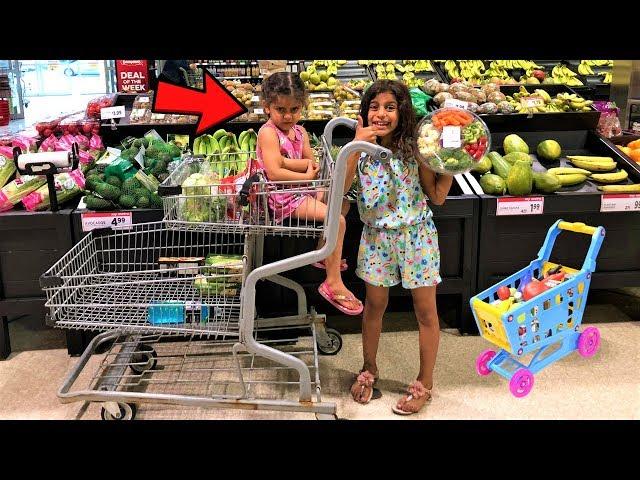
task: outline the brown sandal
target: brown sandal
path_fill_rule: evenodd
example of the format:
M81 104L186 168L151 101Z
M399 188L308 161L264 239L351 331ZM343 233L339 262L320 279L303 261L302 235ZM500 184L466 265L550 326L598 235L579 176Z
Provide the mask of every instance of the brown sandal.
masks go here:
M420 381L416 380L410 384L407 390L408 394L399 401L396 405L392 407L392 411L397 414L406 416L417 413L423 408L421 407L415 412L401 409L401 404L402 406L413 399L419 399L424 397L428 397L425 403L432 401L432 389L426 389Z

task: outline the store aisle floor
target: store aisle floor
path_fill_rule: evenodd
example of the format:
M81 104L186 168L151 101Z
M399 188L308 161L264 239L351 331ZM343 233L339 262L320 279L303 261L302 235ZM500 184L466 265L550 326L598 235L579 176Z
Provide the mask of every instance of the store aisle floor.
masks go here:
M353 403L347 391L360 365L361 338L357 333L346 334L342 351L337 356L320 358L323 400L336 402L339 417L349 419L640 419L640 377L636 374L640 369L640 322L599 323L602 335L601 349L593 359L585 359L575 353L537 374L532 392L524 399L517 399L509 393L507 382L496 374L481 378L474 371L475 355L491 346L480 337L458 335L449 331L442 331L440 351L435 376L434 401L419 414L409 417L398 417L391 412L391 407L416 371L418 363L417 331L386 331L381 338L380 352L381 388L383 397L364 406ZM68 371L79 360L68 356L65 348L43 350L14 352L7 361L0 362L0 419L99 419L99 407L95 404L87 406L81 403L61 404L55 395ZM279 412L201 409L148 404L139 407L137 419L313 419L314 415ZM595 304L588 309L589 318L623 319L615 308ZM405 322L408 326L414 321L409 314L395 314L394 322ZM97 365L98 357L90 361Z

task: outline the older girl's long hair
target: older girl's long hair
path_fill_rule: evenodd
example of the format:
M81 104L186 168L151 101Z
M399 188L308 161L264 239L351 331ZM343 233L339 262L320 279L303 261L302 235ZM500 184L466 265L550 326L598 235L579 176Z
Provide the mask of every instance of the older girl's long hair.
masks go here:
M406 85L401 82L393 80L377 80L366 90L361 100L360 111L364 127L368 127L368 113L371 101L379 94L384 93L389 93L393 94L398 105L398 127L393 131L392 138L392 150L402 156L404 160L409 161L414 159L418 156L417 138L417 120L413 108L410 94Z

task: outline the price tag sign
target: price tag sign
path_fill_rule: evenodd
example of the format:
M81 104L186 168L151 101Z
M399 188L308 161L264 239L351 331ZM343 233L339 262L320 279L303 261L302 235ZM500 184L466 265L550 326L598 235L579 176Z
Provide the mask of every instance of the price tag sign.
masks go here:
M545 102L543 98L539 96L528 96L526 97L521 97L521 103L523 107L528 108L533 108L543 106L545 105Z
M465 109L465 111L468 107L468 102L456 99L446 99L444 102L444 107L446 108L451 107Z
M109 119L121 118L125 116L125 108L122 104L122 106L109 107L101 108L100 112L102 120Z
M544 197L515 197L511 198L497 198L496 216L533 215L543 214L544 208Z
M253 97L252 95L251 101L254 102L258 102L260 101L260 97L258 95L254 95Z
M82 224L82 228L85 233L94 229L109 228L131 228L132 224L132 212L93 212L81 214Z
M260 108L257 108L252 111L256 114L260 115L264 114L264 109Z
M640 212L640 194L603 194L601 197L601 205L600 212L630 212L635 211Z
M461 145L461 135L459 126L443 126L442 135L442 144L444 148L459 148Z

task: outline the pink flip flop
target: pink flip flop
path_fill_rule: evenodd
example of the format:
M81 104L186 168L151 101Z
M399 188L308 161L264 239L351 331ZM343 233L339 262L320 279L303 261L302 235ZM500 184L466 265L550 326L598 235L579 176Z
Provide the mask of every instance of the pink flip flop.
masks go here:
M344 313L348 315L358 315L362 312L364 308L361 301L359 308L354 310L350 310L344 306L338 303L336 300L344 300L357 301L359 300L352 296L347 296L339 294L334 294L328 285L324 281L320 286L317 291L330 303L339 310Z
M317 267L315 268L326 270L326 266L324 261L320 261L320 262L313 263L312 266ZM346 258L341 260L340 271L342 272L347 270L348 266L346 262Z

